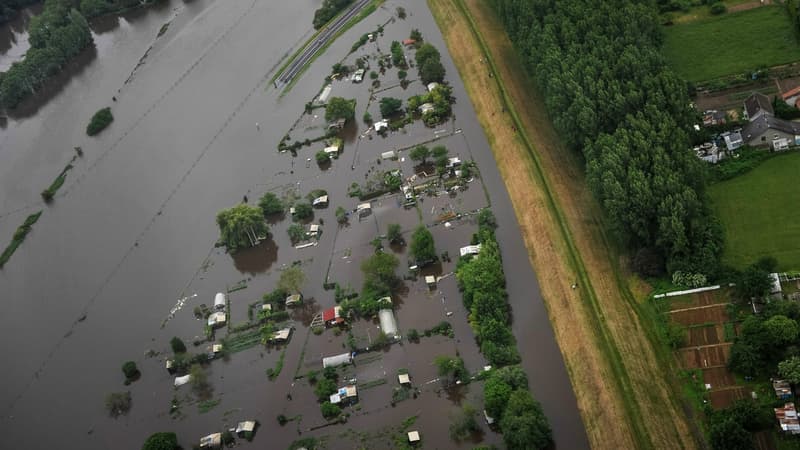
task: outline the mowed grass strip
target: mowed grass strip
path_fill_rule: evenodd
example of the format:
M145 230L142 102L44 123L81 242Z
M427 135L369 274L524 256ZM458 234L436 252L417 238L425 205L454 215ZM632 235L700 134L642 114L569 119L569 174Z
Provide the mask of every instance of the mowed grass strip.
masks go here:
M797 182L800 175L800 152L793 152L771 158L746 174L714 185L709 190L713 203L713 207L723 226L726 240L723 262L741 270L763 256L774 256L778 261L780 270L800 270L800 190Z
M665 27L665 37L664 54L670 64L678 74L690 81L703 81L752 70L760 66L774 66L800 60L800 47L793 31L791 21L784 7L775 5L762 7L724 15L695 22Z
M509 192L571 381L592 449L646 448L697 448L697 442L691 431L670 379L670 363L660 364L666 353L654 351L652 329L636 313L640 309L617 266L618 257L607 242L598 205L587 188L580 158L563 147L543 107L544 101L532 86L508 37L489 5L478 0L428 0L491 145L499 169ZM580 279L580 289L571 289L568 280ZM491 58L491 67L486 67L482 44ZM512 124L519 124L522 135L512 128Z

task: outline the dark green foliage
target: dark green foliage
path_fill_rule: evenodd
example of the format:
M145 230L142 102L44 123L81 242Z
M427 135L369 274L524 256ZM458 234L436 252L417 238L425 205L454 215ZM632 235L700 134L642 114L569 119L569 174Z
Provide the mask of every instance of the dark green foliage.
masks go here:
M466 369L463 359L459 357L442 356L435 357L434 363L437 368L437 372L439 376L445 378L447 383L454 383L457 381L465 382L469 379L469 374Z
M720 2L716 2L710 6L710 10L711 14L715 15L719 15L724 13L728 10L727 9L724 3Z
M712 422L709 432L709 437L711 445L714 450L750 450L754 449L751 434L739 425L735 420L729 418L723 420Z
M387 232L386 236L389 242L393 244L401 244L404 240L402 234L401 225L394 223L387 225Z
M277 417L277 419L278 423L282 426L284 426L288 421L287 417L283 414L279 414Z
M151 435L145 442L141 450L175 450L179 449L176 434L171 432L159 432Z
M406 11L404 7L398 6L396 9L396 13L399 19L404 19L406 18Z
M109 125L113 120L113 116L111 112L110 108L106 107L97 111L93 116L87 126L86 131L87 135L93 136L99 133Z
M782 119L788 120L792 120L800 117L800 110L794 106L790 106L784 101L775 96L772 102L774 111L776 116Z
M714 413L710 418L711 422L710 429L710 441L713 449L718 450L727 449L754 449L751 433L770 428L774 419L773 411L768 407L763 407L747 399L736 401L731 407Z
M39 212L29 215L22 224L16 229L11 241L0 255L0 268L2 268L8 261L12 255L21 244L32 229L33 224L37 222L43 211L39 211Z
M327 122L333 122L339 119L351 120L355 115L355 100L349 100L339 97L331 97L326 106L325 118Z
M387 118L396 115L400 111L402 107L402 100L390 97L385 97L380 100L380 110L382 117Z
M449 429L451 439L458 441L468 438L472 434L480 430L480 428L476 419L477 411L472 405L464 404L462 408L452 419Z
M406 63L402 44L397 41L393 41L390 48L391 52L392 64L399 67L405 67Z
M221 436L221 440L224 446L230 446L234 443L235 439L235 438L232 432L228 430L224 430L226 431L223 431Z
M19 10L24 8L29 5L33 4L38 2L35 0L2 0L0 3L0 24L3 24L9 21L14 19L17 15Z
M433 82L442 82L445 75L445 69L440 60L440 55L437 49L430 44L426 43L418 48L415 57L421 81L426 84Z
M0 102L5 108L12 109L27 96L37 91L49 77L56 73L93 40L86 19L74 7L70 0L46 0L42 13L32 18L28 27L30 47L22 61L13 64L0 80Z
M395 273L395 271L399 263L398 259L392 254L380 252L374 255L362 262L361 269L365 277L362 295L365 298L378 298L391 293L391 291L398 287L401 282Z
M320 406L321 412L324 418L329 420L338 417L341 413L340 407L325 400Z
M263 211L257 207L252 207L245 204L240 204L232 208L220 211L217 215L216 221L220 230L220 240L227 248L231 252L254 245L258 238L266 236L268 232L268 228L264 218Z
M339 380L339 375L335 367L325 367L323 370L323 376L324 378L335 382Z
M413 160L418 162L421 164L425 164L427 158L431 156L431 152L429 148L423 145L420 145L411 150L409 157Z
M794 301L773 300L762 310L761 314L748 316L742 323L739 334L736 338L732 347L728 365L731 370L744 376L755 376L760 375L771 376L779 370L778 363L796 354L796 349L800 342L800 327L795 319L798 315L798 306Z
M260 198L258 204L262 211L265 216L275 215L283 212L285 207L283 201L279 198L275 194L271 192L267 192Z
M535 401L527 390L515 390L510 396L499 426L503 431L503 438L508 450L521 450L544 449L552 443L552 431L539 403Z
M330 396L336 392L337 388L335 381L331 380L327 378L324 378L318 381L314 389L315 394L317 397L319 402L324 402L329 400Z
M415 28L411 30L409 38L414 40L418 42L418 43L422 41L423 39L421 32L416 28Z
M744 270L736 280L735 293L739 300L745 302L749 302L751 298L760 299L768 293L771 287L771 279L768 271L760 267L755 263Z
M114 418L127 413L130 409L132 404L131 393L128 391L124 392L111 393L107 396L105 402L106 409L109 415Z
M302 225L298 224L291 224L287 229L288 234L292 243L292 244L296 244L306 239L306 233L305 229Z
M319 165L323 165L328 163L332 160L331 159L330 155L326 152L322 150L320 150L315 154L315 158L317 162Z
M663 256L670 272L677 270L706 273L715 270L722 247L719 233L714 232L705 202L702 163L687 150L694 113L689 106L686 84L667 68L659 50L663 38L662 32L649 4L627 0L601 3L585 0L567 2L496 0L494 4L526 66L544 93L546 105L561 139L572 149L583 151L589 184L602 205L611 224L621 238L633 249L651 247Z
M335 213L337 220L338 224L345 224L348 220L347 212L343 207L339 206L336 210Z
M420 225L412 234L410 248L410 255L419 267L423 267L428 264L435 262L437 258L437 255L433 237L430 231L424 225Z
M313 216L313 208L311 204L306 202L301 202L294 205L295 210L294 217L300 220L310 220Z
M373 119L371 115L368 111L365 111L365 112L362 119L365 124L371 124L373 121Z
M186 347L184 343L178 336L171 338L170 343L172 350L175 354L185 353L186 351Z
M420 339L420 337L419 332L415 329L412 328L407 331L406 336L409 342L413 342L418 343Z
M796 356L792 356L778 364L778 374L787 381L794 385L800 384L800 357Z
M714 181L722 181L731 179L748 172L776 154L767 150L753 148L746 146L737 149L738 154L738 158L727 158L714 165L710 169L710 178Z
M140 374L135 362L133 361L126 361L122 366L122 370L127 380L133 380L137 378Z
M320 8L315 11L313 21L313 25L315 29L319 29L322 27L354 1L352 0L324 0Z

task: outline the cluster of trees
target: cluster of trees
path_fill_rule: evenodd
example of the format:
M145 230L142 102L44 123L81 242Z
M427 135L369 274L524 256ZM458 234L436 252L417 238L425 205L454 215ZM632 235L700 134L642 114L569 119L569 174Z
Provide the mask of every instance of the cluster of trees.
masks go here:
M541 449L546 448L552 443L552 431L539 403L534 400L528 390L528 382L526 374L519 366L508 366L494 370L486 380L484 387L484 402L486 413L498 423L503 433L504 441L508 449Z
M393 65L400 67L407 67L406 63L405 56L402 44L397 41L393 41L390 48L391 52L391 57Z
M421 81L426 84L433 82L442 82L445 75L445 69L441 62L441 57L439 51L432 45L428 43L424 43L416 50L415 59Z
M37 0L0 0L0 24L3 24L15 18L19 10L20 10L27 6L37 2Z
M313 21L313 25L315 29L320 29L340 12L353 2L353 0L324 0L320 8L315 11Z
M280 214L284 212L285 208L284 202L275 194L271 192L267 192L260 198L258 204L262 211L265 217Z
M451 115L452 90L449 86L443 85L439 85L426 94L414 96L408 99L408 111L412 113L418 110L419 106L426 103L431 103L434 110L423 113L422 118L423 122L430 126L436 125L447 119Z
M771 428L773 423L773 413L769 405L764 406L747 399L737 400L732 406L723 410L712 412L709 417L709 439L713 450L750 450L755 448L752 433Z
M330 419L340 416L341 410L337 405L330 403L329 399L337 390L337 382L339 377L337 371L332 367L328 367L323 370L323 375L322 379L312 382L316 384L314 391L320 404L321 413L326 419ZM313 376L309 376L309 381L318 379L315 372Z
M423 267L437 260L437 256L433 237L431 232L424 225L420 225L412 234L410 248L410 255L418 267Z
M14 63L7 72L0 74L0 103L6 108L13 108L26 97L35 92L52 75L56 73L74 56L93 41L86 18L74 7L70 0L46 0L42 13L32 18L29 25L29 40L31 47L22 61Z
M437 146L430 150L427 146L419 145L410 151L409 156L412 160L423 166L427 164L429 158L433 158L433 163L439 173L443 173L448 163L449 153L446 147L442 146Z
M141 450L176 450L180 448L178 443L176 434L172 432L159 432L151 435L145 442Z
M501 366L519 363L520 358L516 348L516 342L509 325L509 308L500 252L494 233L494 228L488 223L494 223L494 218L490 210L486 209L479 214L485 218L479 220L480 228L476 239L482 246L478 255L461 259L457 265L456 274L466 308L470 311L469 322L474 331L482 352L493 366Z
M387 118L391 117L395 115L402 110L402 100L391 97L385 97L380 100L379 104L380 110L382 117Z
M145 4L152 3L152 0L146 0L142 1L138 0L80 0L79 10L88 18L95 17L100 15L136 7Z
M632 249L649 248L666 261L666 269L706 273L718 270L722 235L705 202L703 166L689 150L689 136L694 114L689 102L686 83L668 69L660 51L663 38L659 24L650 3L631 0L617 0L612 2L537 0L494 0L494 5L528 69L545 95L546 106L561 137L569 148L583 150L589 184L604 208L610 224Z
M748 316L742 323L740 331L731 348L730 358L728 364L731 370L744 376L759 376L768 377L780 372L780 363L800 354L798 350L800 343L800 306L796 302L783 300L775 300L765 305L761 314ZM784 364L784 374L789 376L788 365Z
M92 136L96 135L104 129L113 122L114 118L109 107L106 107L99 110L94 114L87 126L86 131L87 135Z
M784 101L776 96L774 96L772 103L774 111L776 116L782 119L789 120L800 118L800 110L794 106L789 105Z
M400 287L401 281L395 272L399 264L398 259L392 254L379 251L361 263L361 269L364 275L364 280L361 293L357 298L342 301L341 305L345 313L351 310L362 317L372 317L382 308L391 308L392 304L383 304L379 299L389 296Z
M355 99L348 100L341 97L331 97L326 106L325 118L327 122L334 122L339 119L350 120L355 117L355 109L356 103Z
M226 246L229 251L234 252L240 249L250 247L256 244L260 237L268 235L268 227L264 219L264 213L260 207L255 207L244 204L240 204L231 208L220 211L217 215L216 219L220 232L220 242Z

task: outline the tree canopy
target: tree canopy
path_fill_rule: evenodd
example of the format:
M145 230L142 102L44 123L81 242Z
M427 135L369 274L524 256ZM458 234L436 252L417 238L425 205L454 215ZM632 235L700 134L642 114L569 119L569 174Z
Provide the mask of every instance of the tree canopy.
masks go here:
M434 241L432 234L424 225L420 225L412 234L410 248L410 254L414 259L417 265L421 267L433 262L436 261L437 257Z
M355 100L350 100L339 97L331 97L326 106L325 118L327 122L334 122L339 119L351 120L355 115Z
M268 228L264 218L263 211L257 207L252 207L245 204L240 204L234 207L220 211L217 215L216 221L220 230L220 242L227 247L229 251L234 251L252 246L261 236L266 236L268 232Z
M796 356L792 356L778 364L778 374L789 382L795 385L800 384L800 357Z
M298 293L305 281L305 275L301 269L296 266L292 266L281 272L281 274L278 283L278 288L290 293Z
M284 211L284 204L282 200L275 194L271 192L266 192L259 200L259 206L262 210L264 215L267 216L278 214Z
M419 145L410 151L409 156L413 161L417 161L421 164L425 164L427 158L431 156L431 151L427 146Z
M539 405L526 390L515 390L510 396L504 413L500 422L500 426L503 431L504 442L509 450L521 450L544 449L552 443L552 432L547 420Z
M175 450L179 449L176 434L171 432L159 432L151 435L145 442L141 450Z
M382 97L379 104L381 115L385 118L387 118L395 115L401 110L402 106L402 100L390 97Z

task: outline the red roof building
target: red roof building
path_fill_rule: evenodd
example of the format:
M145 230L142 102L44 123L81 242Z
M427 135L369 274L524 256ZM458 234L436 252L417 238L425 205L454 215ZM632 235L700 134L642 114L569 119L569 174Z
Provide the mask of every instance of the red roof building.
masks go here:
M403 45L407 46L412 45L414 45L416 42L416 40L412 39L409 38L402 41Z
M341 306L336 306L326 310L322 312L322 317L325 324L330 326L342 323L344 320L341 316Z

